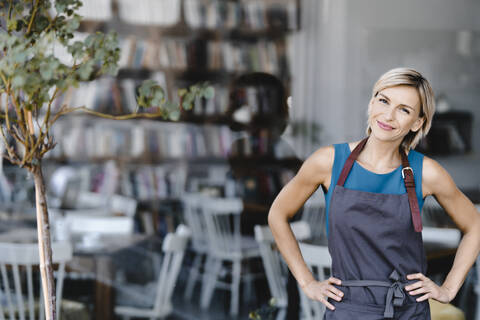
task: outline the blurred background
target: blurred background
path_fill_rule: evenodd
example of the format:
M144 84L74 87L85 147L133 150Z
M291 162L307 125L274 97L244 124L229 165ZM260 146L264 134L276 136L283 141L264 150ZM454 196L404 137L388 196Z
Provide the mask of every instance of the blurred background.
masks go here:
M113 121L76 113L61 118L52 131L58 146L47 155L43 163L46 178L53 240L68 241L73 245L73 255L66 267L64 285L65 319L113 319L125 314L135 317L162 310L169 319L281 318L286 302L275 293L267 273L265 243L255 225L266 226L269 206L281 188L294 176L304 159L321 146L361 139L365 135L367 106L374 82L389 69L402 66L416 69L430 81L436 96L437 110L430 133L416 149L442 163L460 188L478 207L480 196L480 2L476 0L426 0L422 1L362 0L85 0L80 13L84 18L75 37L81 39L96 31L117 31L121 50L119 75L106 77L73 88L55 102L57 110L64 104L83 106L116 116L136 111L135 92L144 79L158 80L169 98L178 101L177 90L207 80L215 89L214 99L198 99L191 110L182 110L179 120L145 119ZM4 161L0 178L0 241L20 241L30 238L35 222L33 179L22 170ZM423 217L429 233L424 235L431 277L440 284L451 266L461 234L433 198L426 201ZM184 223L192 229L192 239L168 284L158 282L166 261L165 235ZM452 303L455 315L447 319L480 319L478 281L474 268L468 275L466 283ZM309 236L325 247L324 198L319 189L295 220L308 222ZM288 289L290 308L305 317L304 297L295 300L295 289ZM214 213L232 214L219 232ZM152 300L164 294L165 304L160 307ZM232 248L218 248L221 241L236 243ZM281 283L285 285L288 277L283 270ZM59 48L57 57L66 58ZM217 285L221 280L229 285Z

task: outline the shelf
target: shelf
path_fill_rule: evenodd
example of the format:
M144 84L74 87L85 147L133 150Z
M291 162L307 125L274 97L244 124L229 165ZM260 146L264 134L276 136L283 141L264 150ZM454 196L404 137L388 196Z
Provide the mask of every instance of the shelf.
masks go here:
M284 166L288 167L297 166L303 162L297 158L283 158L279 159L268 156L252 156L246 157L240 156L228 159L229 158L215 157L167 158L161 159L133 158L109 156L110 157L101 157L85 159L70 159L66 157L58 158L46 158L42 161L47 164L64 164L80 166L82 165L97 164L103 164L107 161L114 161L118 163L136 165L151 165L174 164L183 163L181 164L212 165L238 165L251 167L252 166L272 165L277 166Z
M110 156L108 157L99 157L84 159L71 159L67 157L55 158L46 158L42 161L47 164L51 164L55 165L60 164L65 164L77 166L96 164L103 164L108 161L114 161L121 164L142 165L146 165L155 166L155 165L187 163L188 164L194 163L195 164L227 164L227 158L211 157L187 158L189 157L181 158L148 159L148 157L136 158L131 158L118 156Z
M151 25L141 25L128 23L121 21L99 21L83 20L80 24L79 30L83 32L88 32L114 30L121 34L129 34L138 36L142 38L149 38L161 36L175 38L191 38L214 39L223 39L239 41L255 41L258 39L266 38L276 40L283 40L286 34L298 31L279 27L263 29L253 29L243 26L229 29L219 26L218 29L213 29L201 27L199 28L193 28L185 24L179 23L173 26Z
M270 166L293 167L299 167L302 163L301 159L295 158L283 158L279 159L269 156L259 156L243 157L239 156L234 158L229 159L230 164L234 166L251 167L261 166L266 165Z
M121 79L129 78L140 79L147 79L152 73L157 72L163 72L176 78L180 79L196 81L216 81L224 79L225 80L232 79L238 76L243 73L237 71L215 70L211 69L189 68L184 69L172 68L165 68L161 67L152 69L145 68L143 67L139 68L131 67L126 68L121 68L118 73L117 77Z

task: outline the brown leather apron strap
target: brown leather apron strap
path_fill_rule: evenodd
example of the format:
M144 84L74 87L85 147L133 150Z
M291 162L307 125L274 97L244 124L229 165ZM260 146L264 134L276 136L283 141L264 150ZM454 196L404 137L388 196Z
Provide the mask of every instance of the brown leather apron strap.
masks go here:
M411 168L407 157L404 150L400 146L400 152L402 159L402 177L404 180L405 187L407 191L414 228L415 232L422 232L422 222L419 209L415 186L415 182L413 173L413 169Z
M344 186L344 184L353 165L358 156L363 149L368 139L368 137L367 137L361 141L350 154L346 161L342 170L339 178L337 182L337 185Z
M413 170L410 166L408 159L402 147L400 145L399 150L401 155L402 161L402 176L407 192L414 229L417 233L422 231L422 224L415 187L415 183L413 174ZM354 163L360 153L363 149L369 137L367 137L361 141L350 154L345 163L339 178L337 182L337 185L343 186Z

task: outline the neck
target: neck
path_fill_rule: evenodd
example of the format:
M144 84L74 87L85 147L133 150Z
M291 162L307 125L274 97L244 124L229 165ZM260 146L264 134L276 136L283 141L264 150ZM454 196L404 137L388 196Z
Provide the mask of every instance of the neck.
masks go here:
M360 154L357 160L363 164L368 166L374 169L381 170L389 170L393 168L397 168L401 163L401 157L399 151L400 141L382 141L371 135L368 140L363 150Z

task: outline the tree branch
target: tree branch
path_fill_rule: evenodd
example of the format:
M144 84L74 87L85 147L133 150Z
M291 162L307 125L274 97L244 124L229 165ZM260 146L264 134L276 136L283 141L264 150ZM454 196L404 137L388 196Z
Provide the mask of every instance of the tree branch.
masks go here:
M81 107L67 108L66 109L64 105L60 111L56 113L51 123L52 124L61 116L76 111L80 111L103 118L115 120L124 120L140 118L156 118L165 116L164 112L160 109L155 113L136 113L124 115L116 116L95 111L90 109L83 106Z
M15 164L20 165L20 160L18 156L8 143L8 142L2 127L0 127L0 132L6 149L9 156L8 160Z
M26 142L24 138L20 132L18 130L17 126L13 125L12 128L14 130L9 130L9 132L14 138L16 140L19 142L26 148Z
M29 23L28 28L26 32L26 35L28 35L30 34L33 23L38 7L39 0L36 0L34 6L31 18Z
M25 119L24 119L22 110L19 105L18 101L17 101L15 96L14 93L9 90L9 94L11 98L12 104L14 105L18 120L18 122L21 126L21 124L25 124ZM22 126L21 127L23 135L25 135L26 130L27 129Z
M53 102L56 98L57 93L58 95L59 89L57 86L50 100L49 101L47 108L47 110L43 123L42 128L43 126L47 127L48 121L50 119L51 111L51 106Z

